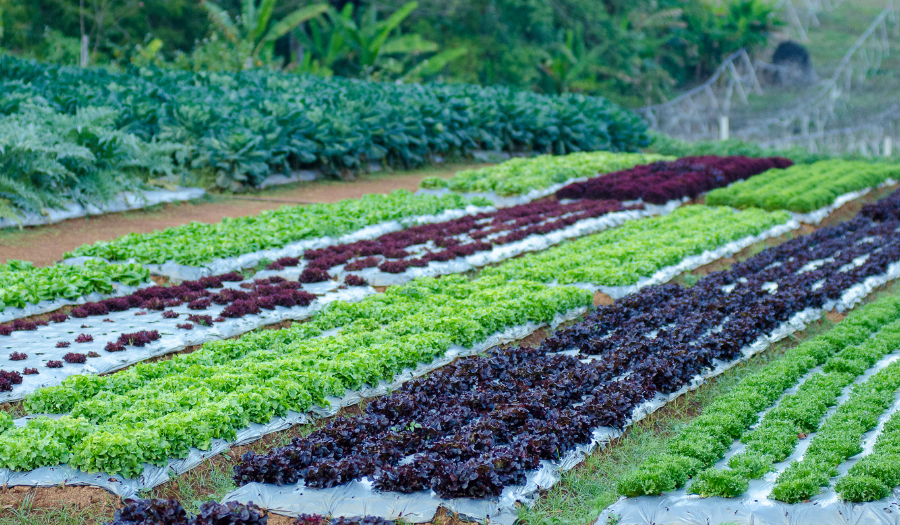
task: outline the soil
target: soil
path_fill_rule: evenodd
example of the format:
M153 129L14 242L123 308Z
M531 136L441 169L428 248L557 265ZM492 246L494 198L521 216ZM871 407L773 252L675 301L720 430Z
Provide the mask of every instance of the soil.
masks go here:
M0 487L0 516L8 514L13 511L21 509L30 512L45 510L59 511L64 508L72 513L79 514L85 511L98 520L111 520L115 509L122 505L120 499L100 488L76 486L59 486L43 488L21 487Z
M328 203L375 193L388 193L397 189L417 190L421 179L433 176L450 178L459 170L485 166L481 164L454 164L418 170L385 174L363 175L353 181L320 181L295 184L238 195L215 195L205 201L164 204L147 209L69 220L53 225L30 227L20 230L0 230L0 264L11 258L32 261L38 266L50 265L62 258L63 254L85 244L111 240L129 233L146 233L192 222L216 223L224 218L255 215L263 211L289 205L316 203Z

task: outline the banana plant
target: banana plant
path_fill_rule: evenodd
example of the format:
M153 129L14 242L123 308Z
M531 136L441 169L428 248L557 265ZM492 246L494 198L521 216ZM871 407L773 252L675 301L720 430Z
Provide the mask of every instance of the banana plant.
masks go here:
M350 2L340 11L329 7L327 17L317 19L308 24L308 31L304 34L305 52L298 66L300 71L328 76L333 74L371 79L387 76L396 78L415 79L437 73L449 62L459 58L467 52L464 48L448 50L432 56L409 69L409 62L423 54L438 52L438 45L416 33L401 34L400 24L418 7L417 1L411 1L383 20L379 20L377 11L373 5L359 12Z
M257 58L264 53L272 53L275 41L304 23L321 15L326 12L329 7L325 4L316 4L299 8L278 21L270 24L272 16L277 0L263 0L258 7L255 0L243 0L240 15L233 20L230 14L216 3L210 0L203 0L203 6L207 11L214 26L225 38L235 44L243 44L252 50L252 58Z
M564 41L553 46L550 51L545 51L544 58L538 65L540 76L539 83L542 91L553 94L560 94L567 93L574 89L588 91L596 84L596 70L600 62L601 48L597 47L588 50L585 44L582 28L579 24L574 30L567 30Z

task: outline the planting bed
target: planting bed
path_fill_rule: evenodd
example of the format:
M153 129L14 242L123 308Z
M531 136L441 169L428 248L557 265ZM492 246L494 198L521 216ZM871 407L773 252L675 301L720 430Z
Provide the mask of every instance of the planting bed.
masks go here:
M137 264L112 265L97 261L92 261L83 265L59 264L42 268L35 268L30 262L10 260L5 264L0 264L0 322L22 318L52 311L67 305L77 304L110 296L130 293L138 287L149 285L149 272Z
M457 195L433 196L416 196L406 190L398 190L386 195L374 194L329 204L315 204L300 206L287 206L248 217L228 218L217 224L193 223L147 234L130 234L111 241L82 246L68 255L72 257L96 257L112 261L136 261L161 274L183 279L224 273L242 268L255 266L261 261L302 254L305 249L325 246L353 234L357 239L372 237L419 222L438 222L478 211L472 204L490 204L483 200L466 199Z
M784 212L765 212L758 210L735 211L728 208L696 205L680 208L666 216L629 222L618 228L566 243L538 253L530 254L483 271L484 275L498 275L508 279L527 279L550 284L577 285L593 291L599 290L615 298L631 293L643 286L667 281L679 273L734 253L763 239L780 235L800 227Z
M177 286L144 288L126 296L82 304L66 313L51 314L49 321L0 323L0 373L24 373L23 381L15 384L0 383L0 401L18 400L38 388L55 385L69 375L108 373L152 357L179 351L186 347L241 334L260 327L285 321L305 319L334 300L357 301L374 292L363 280L349 278L347 286L327 279L327 274L307 269L297 282L275 277L246 281L236 273L185 282Z
M569 238L582 236L616 226L626 221L656 214L666 214L682 203L674 201L665 206L634 204L626 207L617 201L579 201L566 204L550 199L472 215L449 221L413 227L384 235L379 238L306 251L303 256L278 259L257 275L287 275L311 268L331 273L340 277L353 274L362 277L375 286L399 284L417 277L461 273L471 269L511 258L524 252L539 251Z
M702 193L746 179L766 171L786 168L794 164L791 160L778 157L762 158L704 156L700 157L684 157L676 160L655 162L608 174L567 185L556 192L556 197L560 199L613 199L622 201L641 200L648 203L659 204L684 197L696 198Z
M562 186L575 179L582 179L605 173L627 169L636 165L672 159L672 157L650 154L617 154L606 152L580 152L562 156L540 156L532 158L518 158L493 166L478 169L461 171L449 180L433 177L423 180L420 186L425 194L436 192L441 193L448 191L488 198L498 206L520 204L552 194Z
M38 418L0 435L0 464L14 471L1 471L9 484L93 483L126 495L168 480L169 466L180 472L227 448L227 443L255 439L263 434L307 421L305 413L316 407L320 414L334 413L342 404L358 402L360 389L375 395L462 354L480 351L506 338L520 339L543 324L560 321L591 304L590 293L570 288L548 288L538 284L485 279L469 282L459 277L419 280L356 303L336 302L308 323L286 329L249 334L240 339L209 343L198 351L162 362L141 364L111 376L72 376L58 386L41 389L28 397L24 404L29 413L71 413L59 419ZM105 473L97 475L79 474L74 468Z
M900 166L893 164L872 164L860 161L829 160L807 165L797 165L784 170L772 170L746 181L736 183L728 187L711 191L706 197L706 203L712 205L724 205L740 208L753 207L770 210L786 210L806 214L828 206L844 194L866 191L879 185L900 179Z
M292 444L261 455L248 453L235 471L235 480L246 485L225 499L257 501L282 513L320 512L325 508L340 514L352 514L363 500L368 512L392 518L401 512L409 519L428 521L439 504L458 511L478 509L494 521L510 521L512 501L526 497L538 484L555 481L553 475L536 469L565 457L580 444L595 443L618 435L617 431L687 388L696 387L707 376L721 371L834 308L847 309L881 283L900 276L900 196L896 195L865 208L858 218L770 248L727 271L711 274L687 290L673 284L650 287L591 313L584 320L549 337L537 348L519 348L493 351L486 356L469 359L402 386L398 391L367 405L364 416L340 418ZM687 471L695 464L671 455L656 460L671 471ZM411 494L407 496L372 493L368 487ZM708 442L686 439L683 447L706 447ZM470 503L453 498L490 498L487 503ZM896 318L900 307L895 300L891 311Z

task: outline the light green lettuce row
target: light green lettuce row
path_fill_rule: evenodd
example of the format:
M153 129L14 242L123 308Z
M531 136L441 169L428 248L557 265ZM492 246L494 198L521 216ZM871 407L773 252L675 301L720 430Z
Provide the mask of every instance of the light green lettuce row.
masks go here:
M761 232L788 221L789 215L784 212L766 212L754 209L739 212L723 207L690 206L681 208L666 216L630 221L620 227L560 245L542 252L529 254L483 271L483 275L500 275L508 279L524 279L547 283L555 281L561 284L567 284L584 282L607 286L631 285L665 267L679 263L685 258Z
M530 158L516 158L497 165L479 169L459 171L453 178L446 180L436 177L425 178L420 186L429 189L447 188L457 192L493 192L502 196L521 195L535 189L543 189L575 178L586 177L632 168L636 165L665 160L674 160L674 157L650 154L595 152L580 152L562 156L553 156L547 155Z
M858 462L836 483L835 488L842 499L855 502L874 501L890 496L893 488L900 486L900 412L895 412L885 424L874 446L872 453L864 457Z
M132 477L142 472L142 463L164 464L167 458L185 457L190 447L208 448L212 438L233 438L237 430L251 423L264 423L289 411L305 412L315 405L328 406L327 398L393 377L402 370L433 361L454 344L469 347L508 327L550 321L558 314L592 304L591 293L572 288L552 287L521 281L508 283L497 277L468 281L459 275L419 279L356 303L333 303L310 322L282 330L250 333L240 339L209 343L196 352L157 363L144 363L110 376L72 376L60 385L39 390L26 399L25 408L32 413L71 413L56 421L41 418L0 435L0 466L20 470L64 463L88 471L100 471ZM316 337L336 328L337 333Z
M900 176L900 164L872 164L861 161L829 160L806 165L796 165L786 169L776 169L707 193L705 203L711 205L725 205L739 208L754 207L769 210L788 210L801 213L808 213L832 204L839 195L874 187L890 179L897 180Z
M857 309L846 319L828 332L786 351L784 356L741 380L736 386L714 400L694 421L680 429L667 444L666 452L649 459L625 475L618 484L618 493L627 496L654 495L680 488L692 477L703 471L705 481L696 490L706 495L740 495L748 486L747 477L760 475L770 470L773 458L755 458L748 456L734 462L734 470L705 471L723 457L736 439L742 436L749 427L759 420L759 412L775 403L786 390L797 384L804 374L822 364L830 372L841 373L871 364L873 356L890 352L897 337L897 321L900 317L900 297L889 296ZM799 434L803 429L798 424L794 434ZM758 444L760 449L764 444L761 440Z
M810 434L817 431L828 408L834 405L843 390L885 355L895 351L900 345L900 321L895 321L885 326L870 338L858 345L845 348L826 361L821 371L811 376L801 385L796 393L785 397L763 417L755 429L740 438L747 448L728 459L731 470L711 468L700 473L690 488L692 492L705 496L735 497L743 493L749 485L749 480L760 478L772 469L774 463L782 462L795 450L801 434Z
M161 264L168 261L193 266L204 264L218 258L231 257L266 249L277 248L293 242L325 236L341 236L372 225L424 215L438 214L448 210L465 208L468 204L487 205L491 203L482 199L465 199L457 195L431 196L416 196L407 190L397 190L389 194L370 194L357 199L347 199L335 203L288 206L266 211L254 216L223 219L219 224L208 224L196 222L146 234L129 234L111 241L81 246L66 256L94 256L117 261L133 258L139 262Z
M772 491L772 498L789 503L797 503L808 499L821 492L821 488L829 485L831 477L838 475L838 466L848 458L862 452L862 441L865 433L877 426L880 415L893 403L896 391L900 388L900 361L895 361L862 383L854 387L849 399L838 407L834 414L828 417L811 441L801 460L792 462L778 477Z
M114 283L136 286L149 281L149 272L138 264L109 264L98 261L88 261L83 265L73 265L59 264L47 267L37 268L30 262L11 260L4 264L0 264L0 312L7 307L22 307L42 301L63 298L72 300L94 292L108 294L114 291Z

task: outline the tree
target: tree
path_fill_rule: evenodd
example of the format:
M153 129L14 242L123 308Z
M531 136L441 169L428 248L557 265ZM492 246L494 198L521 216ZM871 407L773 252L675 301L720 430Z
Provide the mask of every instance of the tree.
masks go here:
M272 16L277 0L263 0L258 7L255 0L243 0L240 14L235 21L227 11L211 0L204 0L202 5L207 11L214 26L224 38L236 45L243 45L249 52L247 59L251 62L247 67L252 67L253 63L263 55L271 56L275 41L282 37L305 22L324 13L329 7L325 4L316 4L297 9L278 21L270 24Z
M372 5L358 11L352 3L345 4L341 12L329 7L326 18L317 19L308 24L308 29L302 38L304 49L298 65L300 71L328 76L335 74L342 76L370 79L393 78L416 80L439 73L450 62L466 54L466 49L461 47L437 53L439 47L435 42L425 39L418 33L403 33L400 26L419 5L415 0L405 4L384 20L379 20L377 8ZM420 61L421 55L438 53Z

